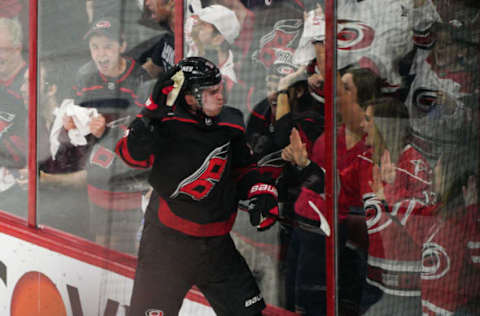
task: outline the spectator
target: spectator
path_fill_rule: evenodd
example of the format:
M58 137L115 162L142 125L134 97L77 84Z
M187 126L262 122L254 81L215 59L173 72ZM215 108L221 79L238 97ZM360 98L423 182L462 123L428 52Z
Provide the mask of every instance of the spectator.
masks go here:
M326 314L325 271L325 236L307 231L300 228L294 228L288 254L287 260L293 263L287 276L287 286L293 286L289 291L296 307L299 311L321 315ZM363 132L360 125L363 117L363 111L359 104L365 104L379 95L379 79L375 74L367 69L358 69L347 72L342 78L343 86L339 88L339 111L343 123L337 131L337 167L339 172L348 167L352 160L366 150ZM323 178L325 163L325 137L323 133L314 143L312 154L308 155L306 144L303 144L298 132L294 130L291 136L290 143L282 152L282 158L299 167L302 171L301 176L304 182L301 192L295 204L295 216L300 221L319 226L320 221L319 216L310 206L308 201L313 201L324 216L328 218L323 194ZM340 305L342 309L349 310L358 308L361 280L358 279L361 266L355 260L343 259L346 253L345 246L348 237L346 229L348 213L355 215L362 206L361 196L348 196L348 200L338 202L340 207L339 214L340 264Z
M361 125L366 134L365 142L370 149L353 160L350 166L340 172L340 180L342 184L339 200L346 200L341 196L348 196L357 193L362 200L366 214L366 221L368 232L368 244L367 275L365 287L362 296L362 310L366 315L393 314L417 315L421 312L419 280L420 263L418 259L420 250L403 231L398 223L390 220L386 214L378 209L378 205L372 202L375 196L370 185L374 172L380 172L380 167L385 173L385 192L393 193L388 199L397 201L405 198L424 197L424 193L428 188L428 178L424 180L419 177L430 177L427 170L422 170L413 165L412 159L422 159L419 154L406 145L408 133L408 111L402 103L392 98L380 98L367 105L364 119ZM392 161L409 169L395 169Z
M127 52L127 53L140 63L143 67L153 78L157 77L162 72L166 71L172 67L174 63L174 39L173 35L174 25L174 5L175 1L171 0L145 0L145 15L151 14L145 18L146 25L155 29L159 34L151 38L140 43Z
M22 42L23 38L21 25L17 19L0 18L0 85L5 87L6 91L18 99L22 102L22 96L21 98L20 88L23 82L23 76L26 69L26 63L22 55Z
M226 85L226 93L229 94L234 85L238 83L237 76L234 67L234 57L231 46L239 35L240 25L235 13L226 7L219 5L212 5L201 9L193 14L199 19L193 26L191 37L196 45L188 54L192 56L196 55L205 57L211 60L216 64L218 64Z
M144 171L132 170L114 155L115 144L123 135L129 123L143 103L148 92L147 81L150 77L145 70L132 59L121 56L126 46L118 20L108 17L95 22L85 36L89 44L92 61L80 69L75 89L76 95L75 103L94 112L87 126L90 133L87 137L87 145L90 151L87 163L87 186L91 212L92 232L97 243L130 253L135 253L136 235L142 217L141 206L142 195L149 190ZM67 131L77 128L71 116L66 116L64 126Z
M307 82L304 77L304 68L296 70L291 63L284 63L279 61L271 66L266 84L269 89L267 98L256 106L250 116L247 127L247 136L261 172L268 174L277 179L277 186L279 190L280 212L282 217L293 220L293 202L299 194L301 184L297 180L298 176L296 169L281 159L281 151L289 142L290 131L294 127L301 131L303 141L310 144L309 149L315 140L323 130L323 104L319 104L308 92ZM280 243L279 265L276 273L280 278L280 286L274 287L278 292L273 302L278 301L281 306L285 305L284 285L285 263L285 256L288 246L291 227L281 224L278 237L272 236L270 240L278 239ZM263 292L265 296L271 293L272 289ZM257 238L265 238L265 233ZM273 235L271 229L267 234ZM253 240L257 237L248 236ZM271 266L264 270L271 270ZM258 264L250 267L259 266Z
M478 232L478 202L477 179L470 171L462 172L471 168L477 168L478 162L475 157L448 153L443 155L434 169L433 187L439 198L435 205L426 205L415 199L404 200L396 204L390 214L394 220L401 224L412 239L422 250L417 259L422 259L421 281L420 285L421 293L422 313L429 314L476 315L479 311L478 301L479 285L478 260L475 260L479 248L475 246L480 239ZM377 192L381 192L382 188L381 177L377 176L372 187ZM377 205L382 206L382 202L378 200ZM389 211L383 208L382 212Z

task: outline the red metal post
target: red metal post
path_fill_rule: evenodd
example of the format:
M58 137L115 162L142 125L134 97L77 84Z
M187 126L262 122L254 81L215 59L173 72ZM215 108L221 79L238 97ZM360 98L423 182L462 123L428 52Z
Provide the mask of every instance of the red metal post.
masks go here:
M175 10L174 8L175 19L174 26L175 24L174 34L175 44L174 42L175 48L175 63L177 63L183 58L184 54L184 44L183 40L184 36L184 0L175 1Z
M336 264L336 229L337 225L336 195L335 190L336 156L335 110L336 80L336 63L335 59L336 45L336 33L335 0L325 0L325 6L326 28L326 45L325 88L325 116L326 156L326 168L327 172L325 182L325 188L327 209L330 210L328 218L331 228L331 235L327 238L326 245L326 267L327 289L327 316L335 316L337 311L336 279L337 281Z
M28 129L29 133L28 142L28 226L36 228L37 224L36 208L37 194L37 131L37 49L38 11L37 0L30 0L29 3L29 95L28 118Z

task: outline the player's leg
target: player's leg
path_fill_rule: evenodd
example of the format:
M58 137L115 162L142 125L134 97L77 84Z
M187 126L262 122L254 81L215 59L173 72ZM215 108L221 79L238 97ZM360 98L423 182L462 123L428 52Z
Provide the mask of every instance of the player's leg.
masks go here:
M196 248L189 240L179 234L167 229L161 229L147 222L144 229L141 242L136 273L129 312L129 316L143 316L148 314L147 311L156 312L163 312L163 315L177 315L181 307L183 299L193 284L193 276L196 272L195 256Z
M249 268L244 259L235 247L230 235L215 238L210 241L209 252L206 257L208 264L205 264L200 275L197 285L205 296L218 316L252 316L261 315L261 311L265 308L265 303L254 278Z

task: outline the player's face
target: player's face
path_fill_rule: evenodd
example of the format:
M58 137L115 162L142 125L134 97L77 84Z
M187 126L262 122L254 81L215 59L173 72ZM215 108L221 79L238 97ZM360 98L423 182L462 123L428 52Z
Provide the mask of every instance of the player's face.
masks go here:
M207 88L202 91L202 95L203 111L206 115L210 117L214 117L220 114L224 104L223 88L223 84L222 82L217 85Z
M6 27L0 27L0 74L2 77L2 79L8 79L4 77L10 77L12 73L18 65L15 61L21 54L21 45L14 45L12 36Z
M172 14L173 4L174 6L174 1L170 0L146 0L144 5L148 8L151 13L151 18L156 21L160 23L164 23L168 21L168 20Z
M91 56L98 70L103 74L107 76L114 77L118 76L121 72L121 55L125 50L126 47L125 44L121 45L117 40L110 39L109 37L102 35L92 35L89 41L89 44Z
M363 131L366 135L365 143L369 146L375 146L376 130L374 122L374 110L373 106L368 106L365 112L362 120L360 125Z

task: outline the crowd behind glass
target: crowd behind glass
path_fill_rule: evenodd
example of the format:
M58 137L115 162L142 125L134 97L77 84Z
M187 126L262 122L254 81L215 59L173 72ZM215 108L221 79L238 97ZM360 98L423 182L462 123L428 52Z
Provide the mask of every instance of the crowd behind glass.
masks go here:
M478 215L479 91L480 4L470 0L337 0L336 154L338 187L339 305L341 315L480 315L480 219ZM227 103L243 112L249 145L263 172L275 178L279 193L280 219L269 231L258 232L250 226L242 203L233 232L235 243L255 274L267 303L304 315L325 315L325 229L319 229L327 210L324 193L325 159L330 153L325 151L324 117L325 31L324 1L185 0L184 46L186 56L203 56L217 64L222 74ZM50 0L39 3L38 132L38 224L51 226L119 251L136 255L145 205L151 190L147 181L148 171L129 168L114 154L117 141L124 135L127 125L143 107L157 78L174 64L174 0L112 1L88 0L84 2L62 1L62 6L54 6ZM0 13L0 209L25 218L27 210L28 86L28 41L25 0L10 0Z

